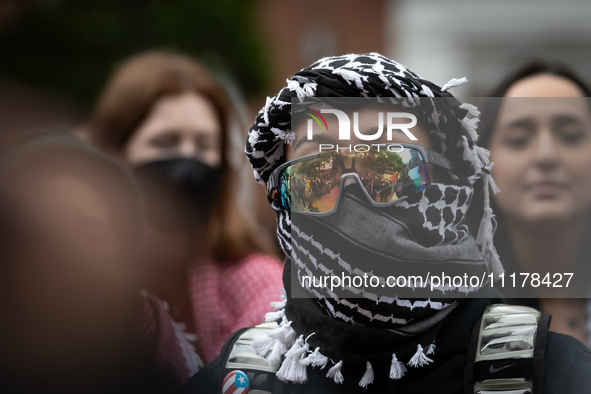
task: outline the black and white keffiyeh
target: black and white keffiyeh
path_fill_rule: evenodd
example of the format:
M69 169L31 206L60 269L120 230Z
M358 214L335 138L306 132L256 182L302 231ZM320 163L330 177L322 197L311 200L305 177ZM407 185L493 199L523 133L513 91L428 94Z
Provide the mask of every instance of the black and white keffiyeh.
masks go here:
M288 85L272 98L268 97L265 106L260 110L248 135L245 152L253 168L255 179L264 186L273 170L285 161L286 145L291 143L295 137L291 127L291 99L295 97L303 100L312 97L342 97L449 98L438 103L455 103L439 109L431 100L432 105L421 110L430 116L425 117L429 122L428 129L437 150L447 156L473 184L480 178L483 182L484 210L477 239L491 272L502 273L502 267L492 242L493 226L493 216L489 201L489 187L496 193L498 189L489 173L493 164L489 162L489 151L477 145L478 135L476 131L480 113L475 106L455 100L447 90L467 82L466 78L452 79L442 87L422 78L402 65L377 53L353 54L324 58L301 70L286 81ZM283 249L288 256L291 252L289 216L279 213L277 234ZM428 102L421 99L420 104ZM275 206L275 211L281 211Z
M477 145L477 127L479 112L476 107L456 100L447 90L466 82L465 78L453 79L442 87L423 79L400 64L377 53L359 54L323 58L289 78L286 86L275 97L267 99L249 132L245 150L259 183L266 184L272 172L285 161L286 146L294 140L291 122L292 97L301 101L315 97L369 97L405 99L422 98L414 110L421 112L435 149L454 162L459 174L470 186L432 185L414 198L402 201L394 207L397 216L404 218L405 214L418 223L412 230L425 241L412 247L427 252L423 257L427 259L437 248L462 249L453 256L463 255L475 264L471 267L478 272L502 273L502 268L493 244L494 219L489 202L489 188L496 192L497 188L490 174L489 151ZM349 331L361 330L354 335L360 338L368 333L358 326L377 330L373 334L394 345L383 354L376 355L375 363L387 357L391 363L390 379L401 379L407 367L420 367L432 361L427 355L433 353L436 329L455 304L454 299L403 301L400 306L393 302L381 309L379 303L366 296L353 300L324 293L315 295L319 302L310 304L312 300L290 299L289 292L284 300L274 304L278 311L268 315L266 320L281 320L280 328L254 343L255 349L271 363L280 367L277 375L280 380L301 383L306 381L306 366L325 368L333 360L326 376L341 384L344 378L341 372L347 350L337 348L338 331L326 324L317 324L325 315L350 325ZM328 242L323 244L315 241L305 226L306 220L296 222L290 213L273 204L278 220L277 234L282 248L300 272L317 266L319 254L327 264L331 263ZM484 205L477 236L473 238L462 221L469 207L476 183L483 185L482 193ZM390 329L397 326L416 332L414 339L401 341ZM358 384L366 388L374 379L372 365L367 359L366 372ZM326 313L312 313L316 305L322 305ZM286 291L293 285L289 281L284 273ZM344 250L342 256L355 255ZM408 359L402 361L400 350ZM309 320L310 315L318 316L315 320ZM443 100L431 100L427 98L447 98ZM397 307L393 313L392 304Z

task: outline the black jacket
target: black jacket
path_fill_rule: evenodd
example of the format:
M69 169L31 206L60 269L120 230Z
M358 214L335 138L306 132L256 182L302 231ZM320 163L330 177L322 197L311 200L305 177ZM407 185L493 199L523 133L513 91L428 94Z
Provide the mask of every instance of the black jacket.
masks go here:
M437 335L437 346L435 354L430 356L435 362L422 368L410 368L407 374L399 380L395 381L388 378L390 365L374 365L375 381L366 390L357 385L365 371L355 368L347 370L346 361L342 371L345 380L343 384L337 384L325 377L328 367L323 370L308 368L308 381L305 385L280 382L270 373L264 386L274 394L291 394L402 393L406 394L417 393L459 394L464 393L464 373L470 334L473 326L480 318L486 306L497 300L483 299L470 299L462 302L449 316ZM591 352L581 343L572 337L555 333L549 333L546 346L544 394L552 394L591 393ZM230 370L224 368L225 359L234 342L244 330L240 330L231 336L224 346L219 357L213 361L189 380L180 393L191 393L222 394L222 382Z

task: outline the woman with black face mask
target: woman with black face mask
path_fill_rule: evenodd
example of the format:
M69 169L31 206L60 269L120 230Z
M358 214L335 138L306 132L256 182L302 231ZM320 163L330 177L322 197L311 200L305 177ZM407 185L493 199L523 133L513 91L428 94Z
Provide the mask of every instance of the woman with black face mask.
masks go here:
M147 225L141 269L142 287L169 305L169 313L174 320L184 324L187 332L197 334L196 348L205 363L215 358L228 335L240 327L257 323L259 315L270 309L269 302L278 296L281 285L282 263L272 256L275 248L252 222L245 219L238 206L241 197L240 184L232 169L229 156L231 107L229 99L210 73L194 60L179 54L164 52L148 52L129 59L118 68L102 94L93 113L90 128L91 142L120 159L134 170L142 188L146 204ZM237 312L235 303L246 299L254 308Z

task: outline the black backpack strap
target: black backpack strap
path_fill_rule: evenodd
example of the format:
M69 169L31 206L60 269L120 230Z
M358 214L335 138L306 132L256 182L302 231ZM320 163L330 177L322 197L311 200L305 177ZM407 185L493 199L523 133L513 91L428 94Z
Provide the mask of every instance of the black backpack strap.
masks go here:
M499 394L503 393L522 394L543 394L544 380L544 355L550 315L543 315L535 309L527 307L499 304L488 306L481 319L473 328L471 335L465 372L465 394Z
M467 360L464 373L464 394L474 394L474 367L476 355L478 344L478 338L480 330L481 323L481 319L478 319L474 324L472 328L467 351Z
M545 353L550 324L552 315L543 313L539 320L534 353L533 368L534 366L534 376L533 385L534 393L539 394L544 394L545 364Z

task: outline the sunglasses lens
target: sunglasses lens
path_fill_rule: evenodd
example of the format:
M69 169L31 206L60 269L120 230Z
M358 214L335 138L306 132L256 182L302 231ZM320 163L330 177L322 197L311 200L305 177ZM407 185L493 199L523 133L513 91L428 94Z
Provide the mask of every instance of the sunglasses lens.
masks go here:
M295 163L281 171L278 184L279 196L282 207L297 212L311 212L322 213L330 211L336 205L342 175L349 173L357 173L364 188L373 200L378 203L390 203L402 197L406 197L417 193L425 189L429 184L428 171L420 151L412 148L404 148L396 152L383 149L372 148L366 152L333 151L322 153L315 158Z
M290 178L291 166L289 166L280 171L278 182L279 202L281 208L287 210L291 210L291 180Z
M378 203L390 203L402 197L408 197L425 189L429 184L428 172L421 153L417 150L410 148L405 148L395 152L373 149L367 154L356 159L356 172L360 175L364 188L374 201Z
M297 212L313 212L322 213L330 211L335 206L339 191L339 186L342 173L342 166L336 164L339 154L335 152L326 152L313 159L293 164L282 171L279 177L279 187L281 195L288 194L285 198L289 202L291 210Z

